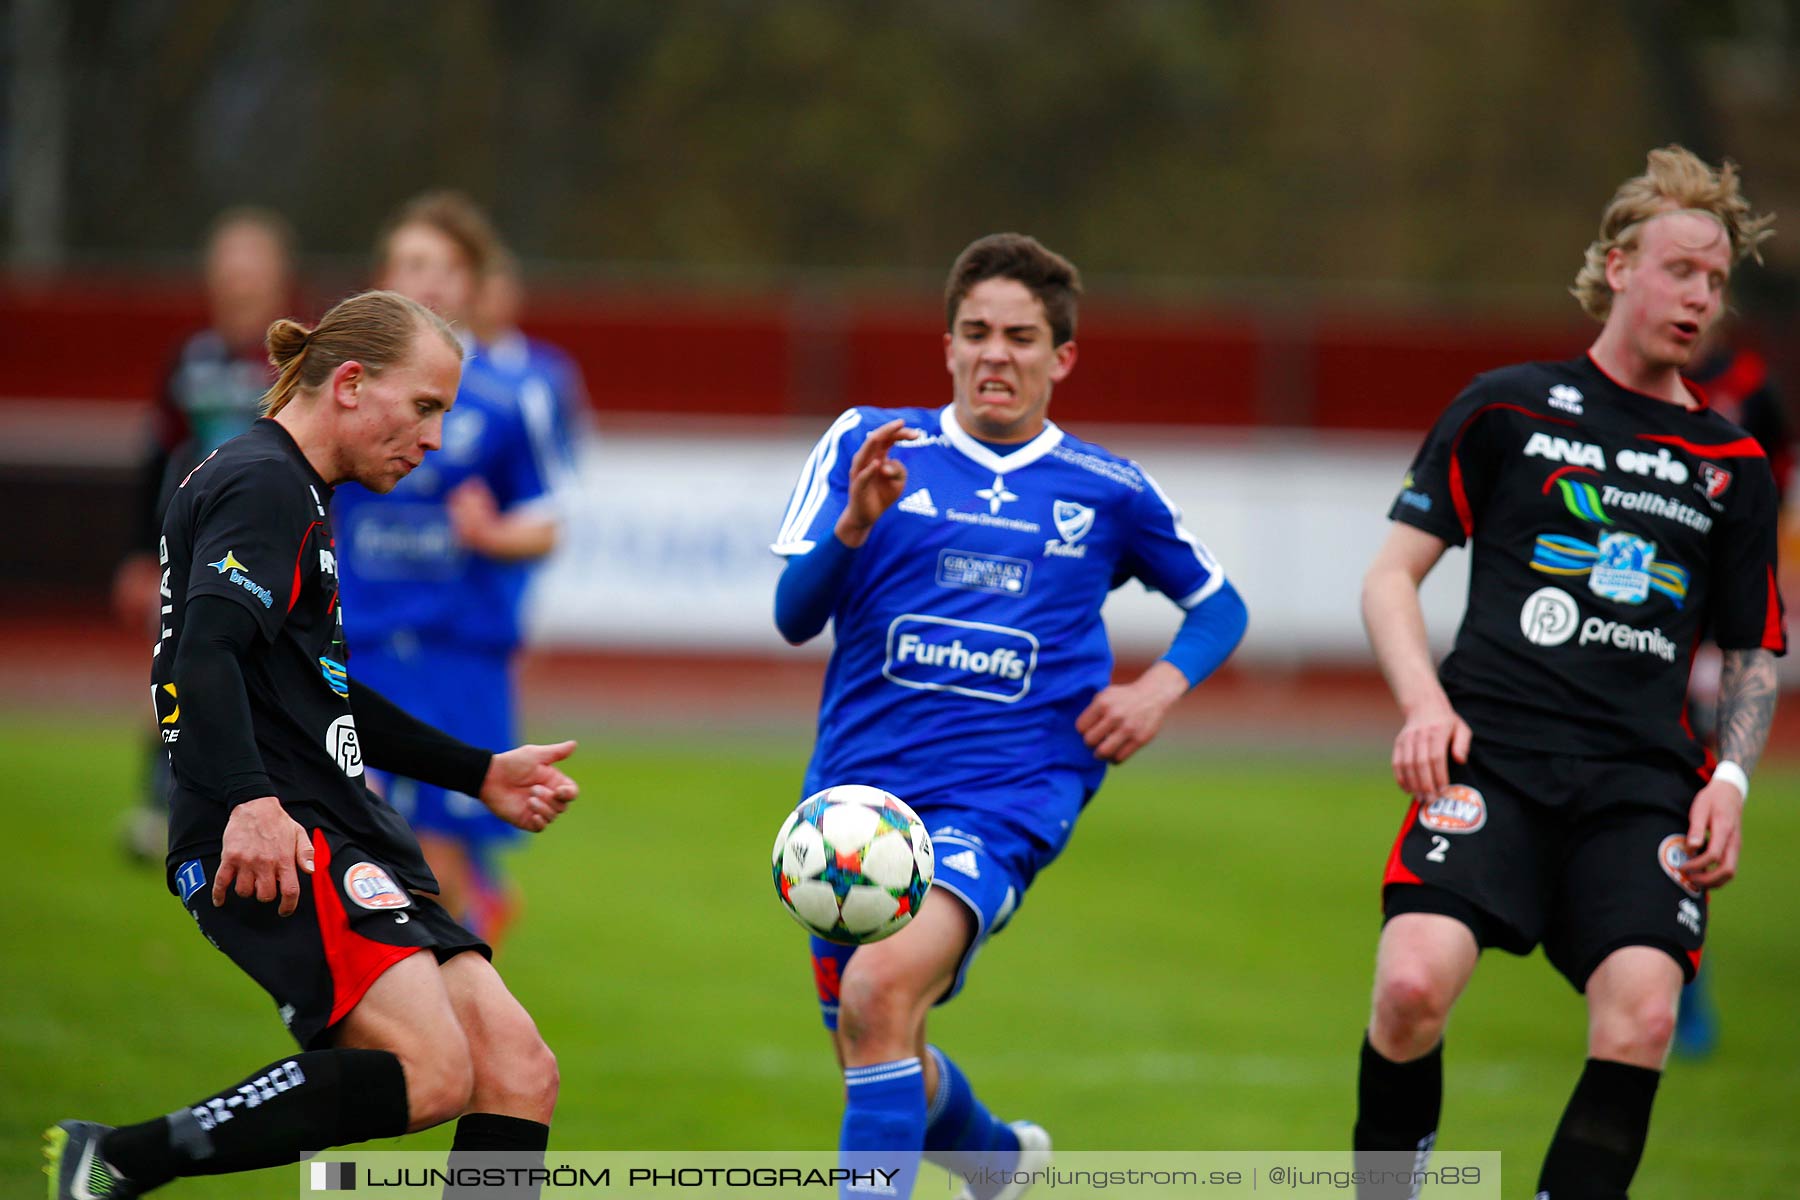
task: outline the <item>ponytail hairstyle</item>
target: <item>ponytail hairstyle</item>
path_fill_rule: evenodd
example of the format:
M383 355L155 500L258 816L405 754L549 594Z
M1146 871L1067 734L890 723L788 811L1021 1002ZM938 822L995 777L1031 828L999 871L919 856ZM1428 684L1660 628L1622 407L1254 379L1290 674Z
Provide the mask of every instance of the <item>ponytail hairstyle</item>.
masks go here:
M313 390L323 386L342 363L355 360L373 375L406 359L417 334L435 331L461 360L463 348L447 322L424 306L395 292L374 290L356 294L334 305L311 330L294 319L280 318L271 324L265 337L269 360L279 373L276 381L262 399L262 414L270 417L281 411L300 389Z

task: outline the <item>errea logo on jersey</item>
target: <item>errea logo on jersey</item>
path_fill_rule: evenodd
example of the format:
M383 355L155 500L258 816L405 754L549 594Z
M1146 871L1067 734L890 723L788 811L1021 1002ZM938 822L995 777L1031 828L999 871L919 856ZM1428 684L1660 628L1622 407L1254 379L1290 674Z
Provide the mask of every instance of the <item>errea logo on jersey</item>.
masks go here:
M1549 389L1547 398L1550 406L1574 415L1581 415L1583 411L1583 395L1579 389L1571 385L1557 384Z
M883 676L899 686L918 690L941 691L1004 703L1014 703L1028 694L1039 651L1038 639L1026 631L1003 626L909 613L896 617L889 626Z

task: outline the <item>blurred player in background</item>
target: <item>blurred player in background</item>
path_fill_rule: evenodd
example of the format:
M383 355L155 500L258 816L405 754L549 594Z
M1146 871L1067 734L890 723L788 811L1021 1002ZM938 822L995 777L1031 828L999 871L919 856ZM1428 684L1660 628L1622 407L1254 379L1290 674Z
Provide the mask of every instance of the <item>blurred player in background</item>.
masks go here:
M513 658L521 639L521 608L531 565L555 548L559 526L551 494L560 456L549 390L524 386L525 377L497 369L471 334L479 288L498 251L498 240L484 214L463 195L434 191L401 207L377 243L376 282L428 306L456 327L467 354L456 407L446 416L443 451L384 496L352 484L341 490L336 511L347 619L359 649L358 675L448 733L480 744L511 744L515 739ZM471 795L410 778L382 776L379 785L411 823L440 883L445 908L488 941L498 941L516 910L516 898L500 871L498 853L518 835Z
M266 336L279 378L268 394L267 418L209 455L179 482L160 535L165 610L151 675L159 728L175 763L167 881L209 940L269 993L302 1052L279 1059L234 1086L133 1126L64 1121L46 1133L50 1200L128 1200L176 1178L239 1172L297 1162L303 1153L457 1120L452 1165L482 1166L481 1152L523 1152L542 1160L559 1082L554 1058L489 961L490 949L430 898L437 886L404 820L365 786L365 761L478 794L499 820L540 832L575 798L577 787L553 765L574 750L574 742L489 753L431 728L346 671L348 655L328 510L335 487L354 481L378 492L389 489L441 445L444 414L455 398L463 347L432 312L393 293L372 292L341 301L312 329L283 319Z
M1785 527L1788 517L1786 503L1795 462L1792 428L1780 391L1771 379L1768 361L1757 349L1736 339L1735 321L1726 316L1716 324L1703 341L1698 367L1686 375L1704 388L1711 408L1749 433L1764 448L1775 484L1777 504ZM1702 1057L1712 1052L1718 1042L1718 1020L1708 982L1717 967L1716 959L1683 988L1674 1041L1674 1050L1689 1057ZM1696 654L1690 684L1690 718L1698 737L1716 751L1716 718L1722 660L1718 647L1708 640Z
M249 428L274 377L262 342L269 324L292 308L295 244L292 228L281 215L263 208L242 207L225 210L214 221L205 244L203 270L210 324L184 341L165 374L153 408L151 437L140 473L137 550L120 564L114 579L114 606L121 620L134 630L158 628L160 568L156 550L162 517L176 485L209 453ZM167 757L160 743L152 743L141 803L128 819L124 835L127 852L144 862L159 861L165 852L169 783Z
M592 435L592 416L582 372L573 358L558 346L525 334L518 325L525 306L524 280L517 257L505 246L497 246L491 263L479 286L473 329L486 360L494 369L522 378L522 387L547 388L553 401L557 424L555 441L571 464L579 460L581 448Z
M1572 292L1604 327L1586 355L1568 362L1516 365L1478 377L1431 430L1389 515L1395 523L1364 584L1363 611L1371 642L1405 718L1392 754L1396 782L1414 798L1387 865L1371 1021L1362 1050L1354 1147L1423 1162L1435 1139L1442 1093L1442 1029L1485 947L1527 954L1536 944L1588 1002L1588 1060L1551 1143L1538 1183L1540 1198L1624 1197L1641 1157L1683 981L1697 970L1704 941L1709 893L1737 871L1743 803L1775 711L1775 657L1787 649L1777 579L1776 489L1763 448L1680 377L1721 308L1730 272L1768 236L1771 217L1753 217L1731 164L1717 171L1678 146L1651 153L1646 174L1625 181L1608 206ZM1417 588L1448 547L1474 540L1467 611L1452 653L1434 673ZM1717 767L1687 727L1684 711L1691 653L1709 628L1723 652ZM1363 1189L1362 1196L1414 1195L1405 1184Z
M1138 465L1066 433L1046 418L1053 387L1073 371L1079 278L1073 265L1026 236L1006 233L977 240L956 260L947 283L944 358L953 398L944 408L851 409L836 419L803 467L773 549L787 560L776 594L776 624L790 643L802 644L833 623L834 643L803 795L840 783L874 784L903 798L924 820L936 849L936 881L914 921L892 938L855 949L812 939L818 995L846 1082L841 1151L897 1153L907 1195L921 1149L934 1160L1029 1170L1047 1165L1051 1140L1037 1124L998 1122L976 1098L963 1071L925 1036L928 1010L959 992L979 947L1013 918L1032 880L1062 850L1110 763L1122 763L1156 736L1171 705L1221 665L1243 636L1247 612L1220 566L1183 525L1180 512ZM1131 683L1112 684L1112 658L1099 610L1109 591L1135 576L1186 611L1170 651ZM975 1192L977 1200L1024 1190L1012 1185Z

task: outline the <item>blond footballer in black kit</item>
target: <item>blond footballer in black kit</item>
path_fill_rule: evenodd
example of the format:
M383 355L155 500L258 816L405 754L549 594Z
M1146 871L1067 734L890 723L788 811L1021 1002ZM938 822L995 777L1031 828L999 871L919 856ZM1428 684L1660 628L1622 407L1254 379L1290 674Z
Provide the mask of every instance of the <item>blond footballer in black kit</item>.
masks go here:
M195 467L178 488L162 527L163 623L152 670L158 728L174 762L169 882L210 940L269 992L302 1051L269 1064L234 1086L136 1126L65 1120L46 1134L53 1199L136 1197L178 1177L235 1172L297 1162L301 1153L459 1120L452 1156L498 1150L543 1155L558 1084L555 1059L487 959L487 948L434 902L435 883L406 824L363 784L364 762L456 785L520 828L540 832L576 797L576 785L553 765L574 750L572 742L492 753L453 740L356 684L343 641L329 513L332 485L350 479L386 491L440 444L443 414L455 401L462 351L452 331L426 308L393 293L370 292L340 302L312 331L288 320L270 326L268 346L280 374L257 425Z
M1769 218L1753 218L1730 165L1716 171L1680 147L1666 148L1614 196L1573 291L1604 328L1586 355L1568 362L1518 365L1478 377L1431 430L1390 513L1395 525L1364 583L1363 609L1372 644L1406 719L1392 752L1396 782L1414 798L1388 863L1371 1020L1362 1051L1355 1145L1364 1164L1384 1150L1421 1164L1434 1143L1442 1092L1442 1028L1487 946L1522 954L1538 945L1589 1004L1588 1060L1541 1168L1540 1197L1624 1197L1641 1155L1682 984L1697 969L1706 928L1707 894L1736 873L1743 803L1774 712L1774 660L1787 647L1776 577L1776 490L1760 445L1713 411L1679 373L1720 311L1730 271L1768 235ZM1468 607L1451 656L1433 670L1416 588L1450 545L1473 544ZM1685 724L1685 693L1693 650L1709 630L1725 653L1719 764L1712 764ZM1413 1195L1410 1183L1363 1186L1363 1197Z

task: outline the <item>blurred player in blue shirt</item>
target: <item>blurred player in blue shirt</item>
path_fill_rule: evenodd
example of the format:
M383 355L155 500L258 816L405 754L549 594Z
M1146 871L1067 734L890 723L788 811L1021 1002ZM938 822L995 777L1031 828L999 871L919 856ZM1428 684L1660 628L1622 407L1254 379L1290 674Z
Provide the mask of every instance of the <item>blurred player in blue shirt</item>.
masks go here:
M584 378L574 358L560 347L524 333L518 324L526 302L522 274L516 255L500 246L481 282L474 325L487 362L497 370L520 377L522 387L547 389L553 404L557 448L571 465L578 461L580 449L592 434L592 420Z
M550 488L556 470L555 421L548 389L522 387L524 376L497 368L477 343L465 335L466 358L456 404L445 420L442 449L384 496L351 484L340 489L334 506L346 629L357 649L355 675L423 719L476 744L511 744L515 721L511 659L521 640L520 614L531 565L554 549L559 531ZM469 329L482 276L497 253L498 239L481 211L459 194L439 192L420 196L402 208L378 242L378 283L427 305L461 330ZM490 942L497 941L515 906L497 869L496 852L517 835L473 798L408 778L383 779L388 800L408 818L442 887L442 903L455 917Z
M802 792L848 783L876 785L904 798L924 819L936 849L936 882L913 922L893 938L855 949L812 939L816 985L847 1085L840 1149L853 1164L867 1151L902 1169L894 1190L906 1196L921 1148L932 1160L1030 1172L1047 1164L1051 1141L1038 1125L993 1119L954 1062L925 1039L928 1009L958 993L978 948L1014 916L1032 879L1060 853L1106 770L1153 740L1172 704L1220 665L1243 637L1246 609L1213 556L1184 527L1179 510L1138 465L1066 433L1045 416L1053 388L1074 370L1078 274L1072 265L1027 236L1003 233L975 241L954 263L947 286L944 351L954 399L945 408L849 409L825 433L801 472L773 549L788 559L775 596L777 627L795 645L834 625L814 752ZM1130 683L1112 684L1112 656L1099 611L1109 591L1135 576L1187 613L1168 653ZM968 1189L974 1200L1017 1196L1021 1185Z

